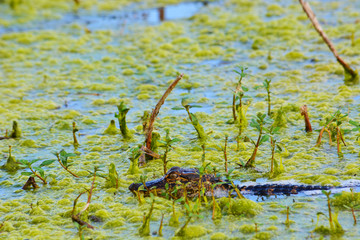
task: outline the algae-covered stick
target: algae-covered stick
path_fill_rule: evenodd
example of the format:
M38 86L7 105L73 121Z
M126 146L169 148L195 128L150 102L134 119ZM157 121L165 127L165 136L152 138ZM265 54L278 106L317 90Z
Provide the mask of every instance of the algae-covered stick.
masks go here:
M317 19L308 2L307 2L303 0L299 0L300 4L302 5L303 9L312 23L314 27L319 34L322 38L338 61L343 67L345 71L346 72L350 74L352 78L356 78L358 74L358 73L351 68L338 54L335 48L335 47L326 34L323 30Z
M152 134L154 122L158 114L161 107L164 103L166 98L171 92L175 87L180 80L181 80L184 75L185 74L180 74L168 88L163 95L157 104L154 110L152 111L148 127L147 128L146 138L145 143L146 143L146 147L150 149L151 147Z

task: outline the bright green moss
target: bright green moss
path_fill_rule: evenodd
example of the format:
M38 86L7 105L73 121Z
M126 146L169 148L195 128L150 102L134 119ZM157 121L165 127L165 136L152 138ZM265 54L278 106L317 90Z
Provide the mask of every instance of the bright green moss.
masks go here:
M221 232L217 232L217 233L212 234L210 238L212 240L224 240L228 239L228 236L225 234Z
M189 239L202 237L208 233L207 229L202 226L198 225L190 225L186 227L182 233L181 236L182 237ZM178 236L180 236L176 234L176 233L174 234Z
M255 231L255 226L254 224L248 225L250 224L242 224L244 225L240 226L239 231L245 234L247 234L254 233Z

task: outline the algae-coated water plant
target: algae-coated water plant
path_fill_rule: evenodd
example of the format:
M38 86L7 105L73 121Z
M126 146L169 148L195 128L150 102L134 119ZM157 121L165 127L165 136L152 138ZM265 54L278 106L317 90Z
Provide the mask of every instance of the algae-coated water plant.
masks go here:
M359 82L360 50L360 0L298 0L194 0L90 0L0 0L0 239L138 239L151 238L174 239L360 239L359 217L360 195L360 86Z

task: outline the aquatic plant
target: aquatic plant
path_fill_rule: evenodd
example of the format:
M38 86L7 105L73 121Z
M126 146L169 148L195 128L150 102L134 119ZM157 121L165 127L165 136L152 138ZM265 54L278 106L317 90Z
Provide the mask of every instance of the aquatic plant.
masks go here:
M94 229L94 227L88 223L81 219L81 215L89 208L93 192L98 169L96 166L94 169L93 178L90 189L85 191L85 192L80 193L75 199L73 203L73 207L72 211L71 216L72 221L76 224L79 231L79 235L80 239L83 239L82 232L84 227L91 228L89 229ZM85 193L88 193L88 198L86 203L82 210L81 210L76 214L75 215L75 211L78 199Z
M69 163L68 160L69 157L73 157L78 156L74 153L68 153L64 150L59 151L61 152L57 152L53 153L57 158L58 161L63 168L73 176L78 178L80 176L78 176L74 173L72 171L68 168L74 164Z
M10 138L20 138L22 134L21 135L21 130L19 126L17 121L13 121L12 130L11 135L10 133Z
M109 172L107 178L106 176L106 180L105 187L110 188L116 188L116 190L119 186L119 176L116 170L115 164L113 163L112 162L109 166Z
M152 213L154 209L155 199L154 195L151 193L150 192L151 201L151 205L148 214L144 217L142 226L140 227L138 231L140 236L149 236L150 234L150 221Z
M271 80L267 79L266 79L263 81L263 85L265 89L267 92L267 98L266 100L268 104L268 110L267 115L270 116L271 114L271 106L270 87Z
M111 120L109 126L105 129L103 133L105 134L114 135L118 134L119 133L119 129L116 128L115 121L113 120Z
M339 157L342 156L340 141L341 140L344 145L345 146L346 146L340 126L342 125L343 121L347 119L348 114L342 114L338 109L326 122L322 129L321 130L318 137L316 146L320 146L322 137L324 131L327 131L329 136L329 143L331 146L332 142L332 135L336 135L337 148L337 152Z
M240 107L239 114L239 120L241 126L242 104L242 99L244 95L244 91L247 91L248 89L242 86L242 79L248 75L245 71L249 68L243 66L239 66L239 71L235 69L233 71L239 75L239 78L233 96L232 109L234 122L236 122L237 118L236 113L236 103L237 97L239 100L239 109Z
M340 234L340 235L344 233L344 231L337 218L337 214L332 214L331 207L331 198L330 200L331 191L328 191L322 190L322 193L326 196L327 200L328 212L328 218L325 213L319 212L317 214L318 220L316 226L317 227L313 230L316 232L326 234L336 234L334 235ZM318 227L317 224L318 224L319 218L322 214L324 216L328 219L329 223L329 230L322 226L323 227Z
M141 118L143 129L144 134L145 132L150 120L150 111L144 111L143 116Z
M157 140L158 143L161 144L160 147L164 147L165 149L165 150L162 156L161 156L163 163L164 174L166 174L167 170L167 163L170 161L166 159L169 152L173 149L172 144L173 144L180 141L180 139L176 138L171 139L170 136L170 131L169 129L165 129L166 135L165 140Z
M181 227L175 232L175 236L185 236L186 234L186 229L192 218L196 217L199 218L203 218L203 216L198 213L199 211L200 204L198 202L194 204L192 208L191 208L189 204L187 203L184 204L185 208L187 211L187 218L185 222L182 227Z
M158 234L160 237L163 236L162 231L163 227L164 213L162 213L162 215L159 227Z
M130 154L129 158L130 162L130 166L127 172L127 174L133 174L131 175L138 173L140 171L138 166L138 162L139 158L142 154L139 147L134 147L130 149Z
M282 148L279 143L278 145L276 142L277 142L277 139L275 139L275 135L279 133L280 127L278 127L270 126L269 128L263 127L264 131L267 132L268 136L270 137L271 153L271 158L270 173L270 177L273 177L278 174L282 172L283 170L281 167L282 163L279 167L279 165L275 159L275 152L280 153L282 152Z
M216 202L214 193L214 189L217 185L218 186L222 184L225 184L225 182L217 182L219 183L212 184L211 187L212 203L212 220L219 219L222 217L221 213L221 209L218 203Z
M355 210L360 210L360 203L357 202L354 195L354 190L355 189L351 188L350 189L352 200L348 205L344 205L344 207L351 210L354 222L354 225L358 224L357 223L356 215L355 214Z
M231 176L231 173L235 170L233 169L229 170L225 175L225 176L228 182L230 182L237 195L238 198L240 199L244 199L246 198L242 195L237 186L236 187ZM230 199L231 194L230 196L230 190L229 193L229 201Z
M36 159L34 160L19 160L20 164L21 162L22 167L27 167L32 172L21 172L21 175L28 176L35 176L41 180L44 184L47 184L46 180L47 178L47 176L45 176L45 171L41 168L47 166L56 161L54 160L46 160L41 163L38 167L33 167L32 165L36 162L40 161L40 159Z
M254 146L254 149L252 154L248 161L246 163L244 167L255 167L255 162L257 151L260 145L265 142L269 139L269 135L267 134L263 135L263 128L266 122L267 122L266 118L266 114L258 113L257 112L256 118L251 120L250 126L258 130L259 134L257 142L255 142L251 139L250 139Z
M199 140L204 145L207 138L207 135L204 130L202 126L199 122L195 115L192 113L190 111L191 108L200 108L203 106L191 104L188 102L188 98L182 98L181 103L182 107L174 107L171 109L176 110L186 110L186 111L191 122L197 133L197 136Z
M307 105L303 105L300 109L301 115L304 116L305 126L305 131L308 132L312 132L312 129L308 114L308 112Z
M12 138L20 138L22 134L21 135L21 130L18 125L17 121L13 121L12 127L12 131L8 137L8 133L7 129L6 132L5 136L1 137L0 136L0 140Z
M119 126L122 136L126 139L127 139L131 138L131 134L128 128L127 127L126 119L126 115L130 109L130 108L127 107L123 101L117 106L118 110L118 113L115 113L115 118L117 118L119 122Z
M76 136L76 132L77 132L79 131L77 127L76 128L76 124L74 121L73 123L72 127L73 125L73 131L72 129L73 135L73 142L74 146L78 146L79 144Z
M4 169L10 172L13 172L21 168L21 165L20 167L19 162L17 162L15 158L12 154L11 152L12 148L13 147L9 146L9 154L7 160L7 162L3 165L0 167L0 169Z

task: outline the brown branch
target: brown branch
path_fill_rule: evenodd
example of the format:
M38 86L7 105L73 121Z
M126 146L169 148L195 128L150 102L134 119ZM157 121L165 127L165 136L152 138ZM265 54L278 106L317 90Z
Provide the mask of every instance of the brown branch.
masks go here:
M305 124L305 128L306 132L312 132L312 129L308 114L307 107L307 105L304 105L300 108L301 114L302 115L304 116Z
M177 84L182 78L184 74L180 74L168 88L163 95L157 104L155 108L156 109L153 109L150 119L149 124L147 128L146 135L145 144L146 142L146 146L149 150L151 147L151 141L154 122L157 116L162 105L164 104L165 100L167 97L175 87Z
M139 149L142 151L146 154L151 156L157 159L160 159L161 157L162 156L152 151L145 146L143 146Z
M75 210L77 202L81 195L87 192L84 192L80 193L74 201L73 206L72 215L71 217L73 221L77 222L80 226L84 226L84 224L87 228L94 229L94 226L93 226L86 222L80 219L81 214L88 209L88 208L90 204L95 181L96 177L96 170L95 168L94 175L94 176L90 190L86 191L88 192L88 199L86 204L84 207L78 214L74 215Z
M39 186L37 185L34 177L30 176L26 183L25 184L22 188L24 190L26 190L30 188L31 185L34 189L39 188Z
M63 168L75 177L79 178L77 177L80 177L70 171L68 168L63 165L60 159L59 154L60 153L56 153L56 154L58 161Z
M44 179L33 170L31 166L29 168L33 174L37 177L45 184L47 184L46 180Z
M323 30L317 19L308 2L307 2L303 0L299 0L300 4L302 5L303 9L312 23L314 27L319 34L322 38L338 61L343 67L345 71L346 72L348 72L354 79L357 75L357 72L352 69L338 54L334 46L326 34Z

